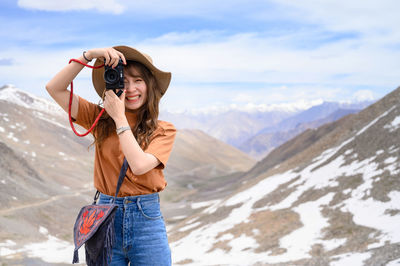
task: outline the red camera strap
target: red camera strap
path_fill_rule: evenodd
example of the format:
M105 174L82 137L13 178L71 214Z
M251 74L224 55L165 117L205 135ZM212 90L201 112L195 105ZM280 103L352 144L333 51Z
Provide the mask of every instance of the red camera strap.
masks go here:
M104 112L105 111L103 108L97 117L93 124L86 133L82 134L78 133L74 127L71 115L72 104L73 96L73 81L71 81L71 86L70 95L68 112L70 125L73 131L77 136L82 137L86 136L87 135L91 132L96 125L101 116ZM75 59L72 59L68 62L70 63L73 61L81 64L85 66L93 69L97 69L105 66L103 65L105 64L96 67L88 65L84 63L79 60Z

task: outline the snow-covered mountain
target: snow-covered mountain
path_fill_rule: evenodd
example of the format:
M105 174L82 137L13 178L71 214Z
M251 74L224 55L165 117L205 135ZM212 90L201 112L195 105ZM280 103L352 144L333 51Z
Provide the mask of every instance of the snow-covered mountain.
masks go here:
M64 115L64 111L55 103L39 97L25 91L20 90L10 83L9 85L5 85L0 88L0 100L5 100L10 103L13 103L20 106L30 109L46 113L62 115Z
M400 261L400 104L400 87L378 102L359 112L317 129L310 129L276 149L240 178L241 186L227 196L220 198L215 190L209 193L214 196L191 205L197 212L183 220L169 231L174 264L180 265L397 265Z

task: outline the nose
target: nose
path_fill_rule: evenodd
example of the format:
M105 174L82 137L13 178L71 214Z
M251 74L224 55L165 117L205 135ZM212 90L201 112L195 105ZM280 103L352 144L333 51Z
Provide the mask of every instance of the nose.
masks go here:
M131 91L136 89L135 85L133 84L135 83L128 82L130 83L125 83L124 89L127 90Z

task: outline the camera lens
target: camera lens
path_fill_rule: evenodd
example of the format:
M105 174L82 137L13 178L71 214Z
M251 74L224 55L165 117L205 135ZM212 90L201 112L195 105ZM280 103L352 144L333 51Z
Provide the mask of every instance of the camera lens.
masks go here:
M111 69L107 69L104 73L104 79L106 83L113 84L117 82L119 78L119 76L117 70L110 68Z

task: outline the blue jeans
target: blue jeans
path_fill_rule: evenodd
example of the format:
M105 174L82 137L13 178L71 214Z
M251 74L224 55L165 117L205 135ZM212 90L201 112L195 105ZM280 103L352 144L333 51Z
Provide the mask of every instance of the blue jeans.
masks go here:
M171 265L171 254L164 221L160 208L160 202L158 193L144 195L123 197L117 197L116 203L118 206L114 223L116 239L112 250L113 252L111 264L117 266L130 264L132 266L138 265L143 266L157 265L158 266ZM98 204L108 204L114 197L100 193Z

